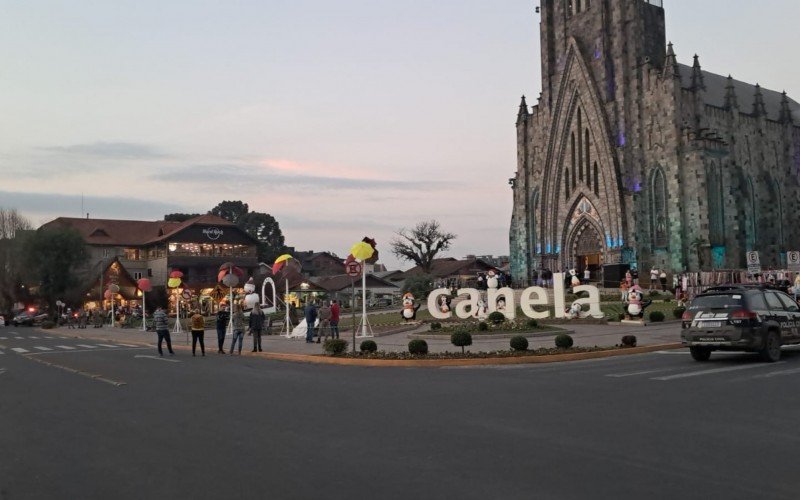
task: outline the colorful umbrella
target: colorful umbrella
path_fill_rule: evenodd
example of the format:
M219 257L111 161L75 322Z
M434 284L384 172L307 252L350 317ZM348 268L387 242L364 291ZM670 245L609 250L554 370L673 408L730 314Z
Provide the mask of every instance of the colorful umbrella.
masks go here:
M181 282L181 278L169 278L168 283L168 287L173 288L180 286Z
M276 259L274 265L273 263L272 269L273 275L277 274L280 270L282 268L286 265L289 260L294 258L289 254L283 254Z
M109 285L108 290L112 292L113 293L117 293L120 291L120 287L116 284L111 283L113 284Z
M150 292L152 289L152 284L150 280L146 278L142 278L137 281L137 285L140 290L145 293Z
M375 249L368 243L362 241L357 243L350 248L350 254L354 257L359 260L364 261L370 258L374 253Z
M175 271L170 272L169 277L172 278L182 278L184 275L181 271L177 270L173 270Z

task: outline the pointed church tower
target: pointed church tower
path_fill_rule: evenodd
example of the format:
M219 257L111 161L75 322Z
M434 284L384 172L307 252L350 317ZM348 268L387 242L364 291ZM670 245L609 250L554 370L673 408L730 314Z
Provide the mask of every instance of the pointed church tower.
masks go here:
M517 120L517 126L525 122L530 114L528 106L526 102L526 98L523 94L519 108Z
M727 111L738 111L739 108L738 99L733 82L733 79L731 75L728 75L727 80L725 96L724 107Z
M670 42L667 47L666 57L664 67L664 76L670 76L679 80L680 80L681 76L679 64L678 64L676 55L674 51L673 44Z
M792 125L793 123L792 113L789 104L788 94L784 91L782 95L780 106L779 123L786 125Z
M754 98L753 108L752 115L757 118L760 117L766 117L767 113L763 95L760 85L756 83Z
M699 61L699 57L696 53L694 56L694 61L692 69L691 82L690 90L693 92L697 92L706 90L705 82L701 66Z

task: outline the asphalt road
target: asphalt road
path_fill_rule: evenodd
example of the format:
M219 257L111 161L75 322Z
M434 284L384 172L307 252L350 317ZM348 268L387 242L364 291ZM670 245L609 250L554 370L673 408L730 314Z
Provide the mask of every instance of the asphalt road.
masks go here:
M219 356L211 349L204 359L181 349L175 357L160 358L151 350L105 342L61 338L31 329L0 329L0 499L282 498L641 499L797 499L800 489L796 463L800 446L800 402L796 387L800 378L800 351L785 350L781 363L764 364L751 355L714 355L709 363L697 363L681 351L551 365L424 369L360 368L285 363L251 357Z

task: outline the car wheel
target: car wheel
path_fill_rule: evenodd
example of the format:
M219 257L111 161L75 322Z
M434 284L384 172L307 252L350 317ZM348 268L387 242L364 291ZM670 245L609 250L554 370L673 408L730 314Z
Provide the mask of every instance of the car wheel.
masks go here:
M763 347L759 353L764 361L769 362L775 362L779 360L781 356L781 340L779 334L774 331L770 331L768 334Z
M696 361L704 362L709 360L711 353L711 349L707 347L693 346L689 348L692 358Z

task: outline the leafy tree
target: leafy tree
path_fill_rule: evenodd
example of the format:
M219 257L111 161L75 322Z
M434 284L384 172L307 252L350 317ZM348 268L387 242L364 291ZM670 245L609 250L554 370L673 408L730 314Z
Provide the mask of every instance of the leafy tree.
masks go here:
M257 253L260 261L269 263L286 250L284 237L277 221L269 214L261 212L249 212L249 205L240 201L223 201L211 210L211 214L216 215L236 224L246 232L258 240Z
M174 213L172 214L166 214L163 220L171 222L185 222L185 221L199 216L201 214Z
M210 213L234 223L238 225L240 221L249 213L249 205L240 201L223 201L211 209Z
M391 241L392 253L401 260L412 261L426 273L431 271L432 262L439 253L448 249L455 238L455 234L445 232L441 230L439 222L435 220L418 222L412 229L401 229L396 233L397 237Z
M24 261L24 242L30 235L33 224L14 209L0 208L0 314L7 313L12 310L13 304L24 299L23 294L22 279L25 268Z
M426 274L416 274L408 277L405 281L403 289L403 293L410 292L417 300L425 301L428 295L433 289L433 282L434 278L430 275Z
M27 242L25 246L26 262L34 280L38 282L39 296L50 305L51 310L55 310L55 301L80 283L75 270L88 260L89 254L84 241L79 232L71 228L38 229Z

